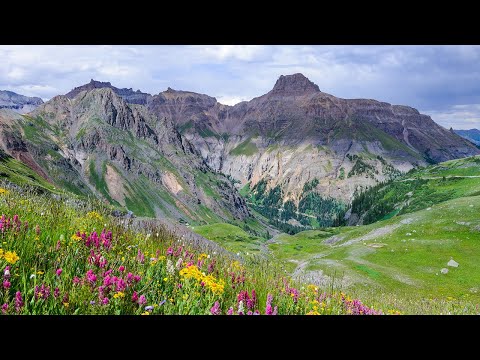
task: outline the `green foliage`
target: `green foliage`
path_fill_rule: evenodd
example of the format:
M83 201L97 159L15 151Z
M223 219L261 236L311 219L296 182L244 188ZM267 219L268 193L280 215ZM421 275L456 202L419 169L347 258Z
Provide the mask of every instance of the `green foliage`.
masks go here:
M366 174L368 178L369 177L374 178L374 174L378 174L378 171L371 165L362 160L358 155L354 154L353 156L349 154L347 154L347 159L348 157L351 162L355 161L354 165L350 171L347 176L349 178L356 175Z
M255 143L251 142L251 138L248 138L233 149L228 153L231 155L238 156L242 155L251 156L257 153L258 149Z
M314 178L314 179L310 181L305 183L303 187L303 192L305 193L316 188L319 183L319 180L316 178Z
M178 131L181 133L179 134L184 134L187 130L193 128L194 124L192 120L190 120L184 124L180 126L179 125Z

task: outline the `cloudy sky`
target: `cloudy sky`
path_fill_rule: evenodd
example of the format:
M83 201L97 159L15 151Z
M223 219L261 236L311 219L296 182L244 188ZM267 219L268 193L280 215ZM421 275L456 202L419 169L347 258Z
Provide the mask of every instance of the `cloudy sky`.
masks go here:
M232 105L243 100L249 100L270 90L279 76L300 72L318 85L322 91L344 98L369 98L396 104L409 105L429 115L443 126L461 129L480 128L480 46L299 46L248 46L242 45L197 46L0 46L0 90L9 90L29 96L39 96L45 100L68 91L93 79L101 81L110 81L114 86L132 88L155 94L165 90L169 87L178 90L188 90L207 94L216 97L219 102Z

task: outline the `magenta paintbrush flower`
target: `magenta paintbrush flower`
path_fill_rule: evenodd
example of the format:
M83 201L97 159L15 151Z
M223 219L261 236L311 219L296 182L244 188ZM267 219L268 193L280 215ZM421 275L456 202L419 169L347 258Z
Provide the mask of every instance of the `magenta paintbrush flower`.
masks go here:
M140 295L139 300L138 298L138 303L141 305L145 305L147 303L147 299L146 299L145 295Z
M5 289L9 289L11 287L11 283L7 280L4 280L3 282L3 286Z
M118 271L120 272L124 272L125 268L123 265L119 267Z
M94 270L88 270L86 274L86 278L90 283L94 284L96 282L97 278L93 271Z
M1 310L3 314L7 314L6 313L8 310L9 305L6 303L5 303L1 306Z
M56 271L56 275L60 277L63 271L61 268L58 268Z
M60 291L58 287L57 286L54 290L54 298L58 298L60 294Z
M219 315L221 314L220 305L218 301L216 301L214 305L210 310L211 314L215 315Z
M132 302L137 302L138 300L138 296L137 292L133 292L132 298Z

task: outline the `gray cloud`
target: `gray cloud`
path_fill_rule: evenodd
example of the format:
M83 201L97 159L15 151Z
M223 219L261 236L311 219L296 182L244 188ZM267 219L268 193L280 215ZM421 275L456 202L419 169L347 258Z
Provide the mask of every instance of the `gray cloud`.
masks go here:
M434 120L445 126L454 128L479 127L480 105L480 46L254 46L203 46L0 46L0 89L7 89L23 94L48 99L87 82L92 78L102 81L109 81L116 86L137 89L152 93L163 91L169 86L175 89L196 91L214 96L221 102L230 104L258 96L270 90L280 75L301 72L318 84L321 90L343 98L371 98L392 103L412 106L432 116ZM469 111L458 107L467 106Z

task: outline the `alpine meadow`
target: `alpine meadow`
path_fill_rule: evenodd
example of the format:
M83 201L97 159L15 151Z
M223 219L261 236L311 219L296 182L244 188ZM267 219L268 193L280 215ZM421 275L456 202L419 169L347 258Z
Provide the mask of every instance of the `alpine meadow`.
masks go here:
M165 75L160 83L182 84L191 80L193 89L237 89L240 95L248 79L253 87L269 81L269 89L262 95L229 102L201 93L156 84L157 94L114 86L134 77L102 73L85 66L80 74L88 79L76 84L79 75L55 84L55 74L38 78L41 84L24 87L0 72L0 304L2 315L321 315L480 314L480 147L478 105L453 98L450 110L435 110L432 99L429 115L410 106L370 99L338 97L323 91L320 72L333 90L332 74L319 71L323 63L338 52L338 68L350 61L353 75L361 66L360 57L387 51L380 47L360 47L353 60L345 60L345 47L322 52L322 46L307 48L318 61L300 73L289 61L273 66L265 59L275 46L257 47L232 47L236 51L211 60L198 47L156 46L167 51L199 51L198 60L188 67L189 78L174 72L188 60L163 65L168 72L162 72L147 62L138 82ZM241 68L259 71L259 79L241 78ZM356 76L352 75L352 89L338 87L339 95L367 88L355 85ZM400 91L385 88L385 99L403 99ZM428 91L411 87L420 102ZM390 64L375 76L394 74ZM203 72L208 70L219 74L207 81ZM235 76L225 79L231 69L239 69ZM364 74L363 82L379 80ZM35 71L31 69L29 82L33 85ZM40 49L31 46L32 57Z

